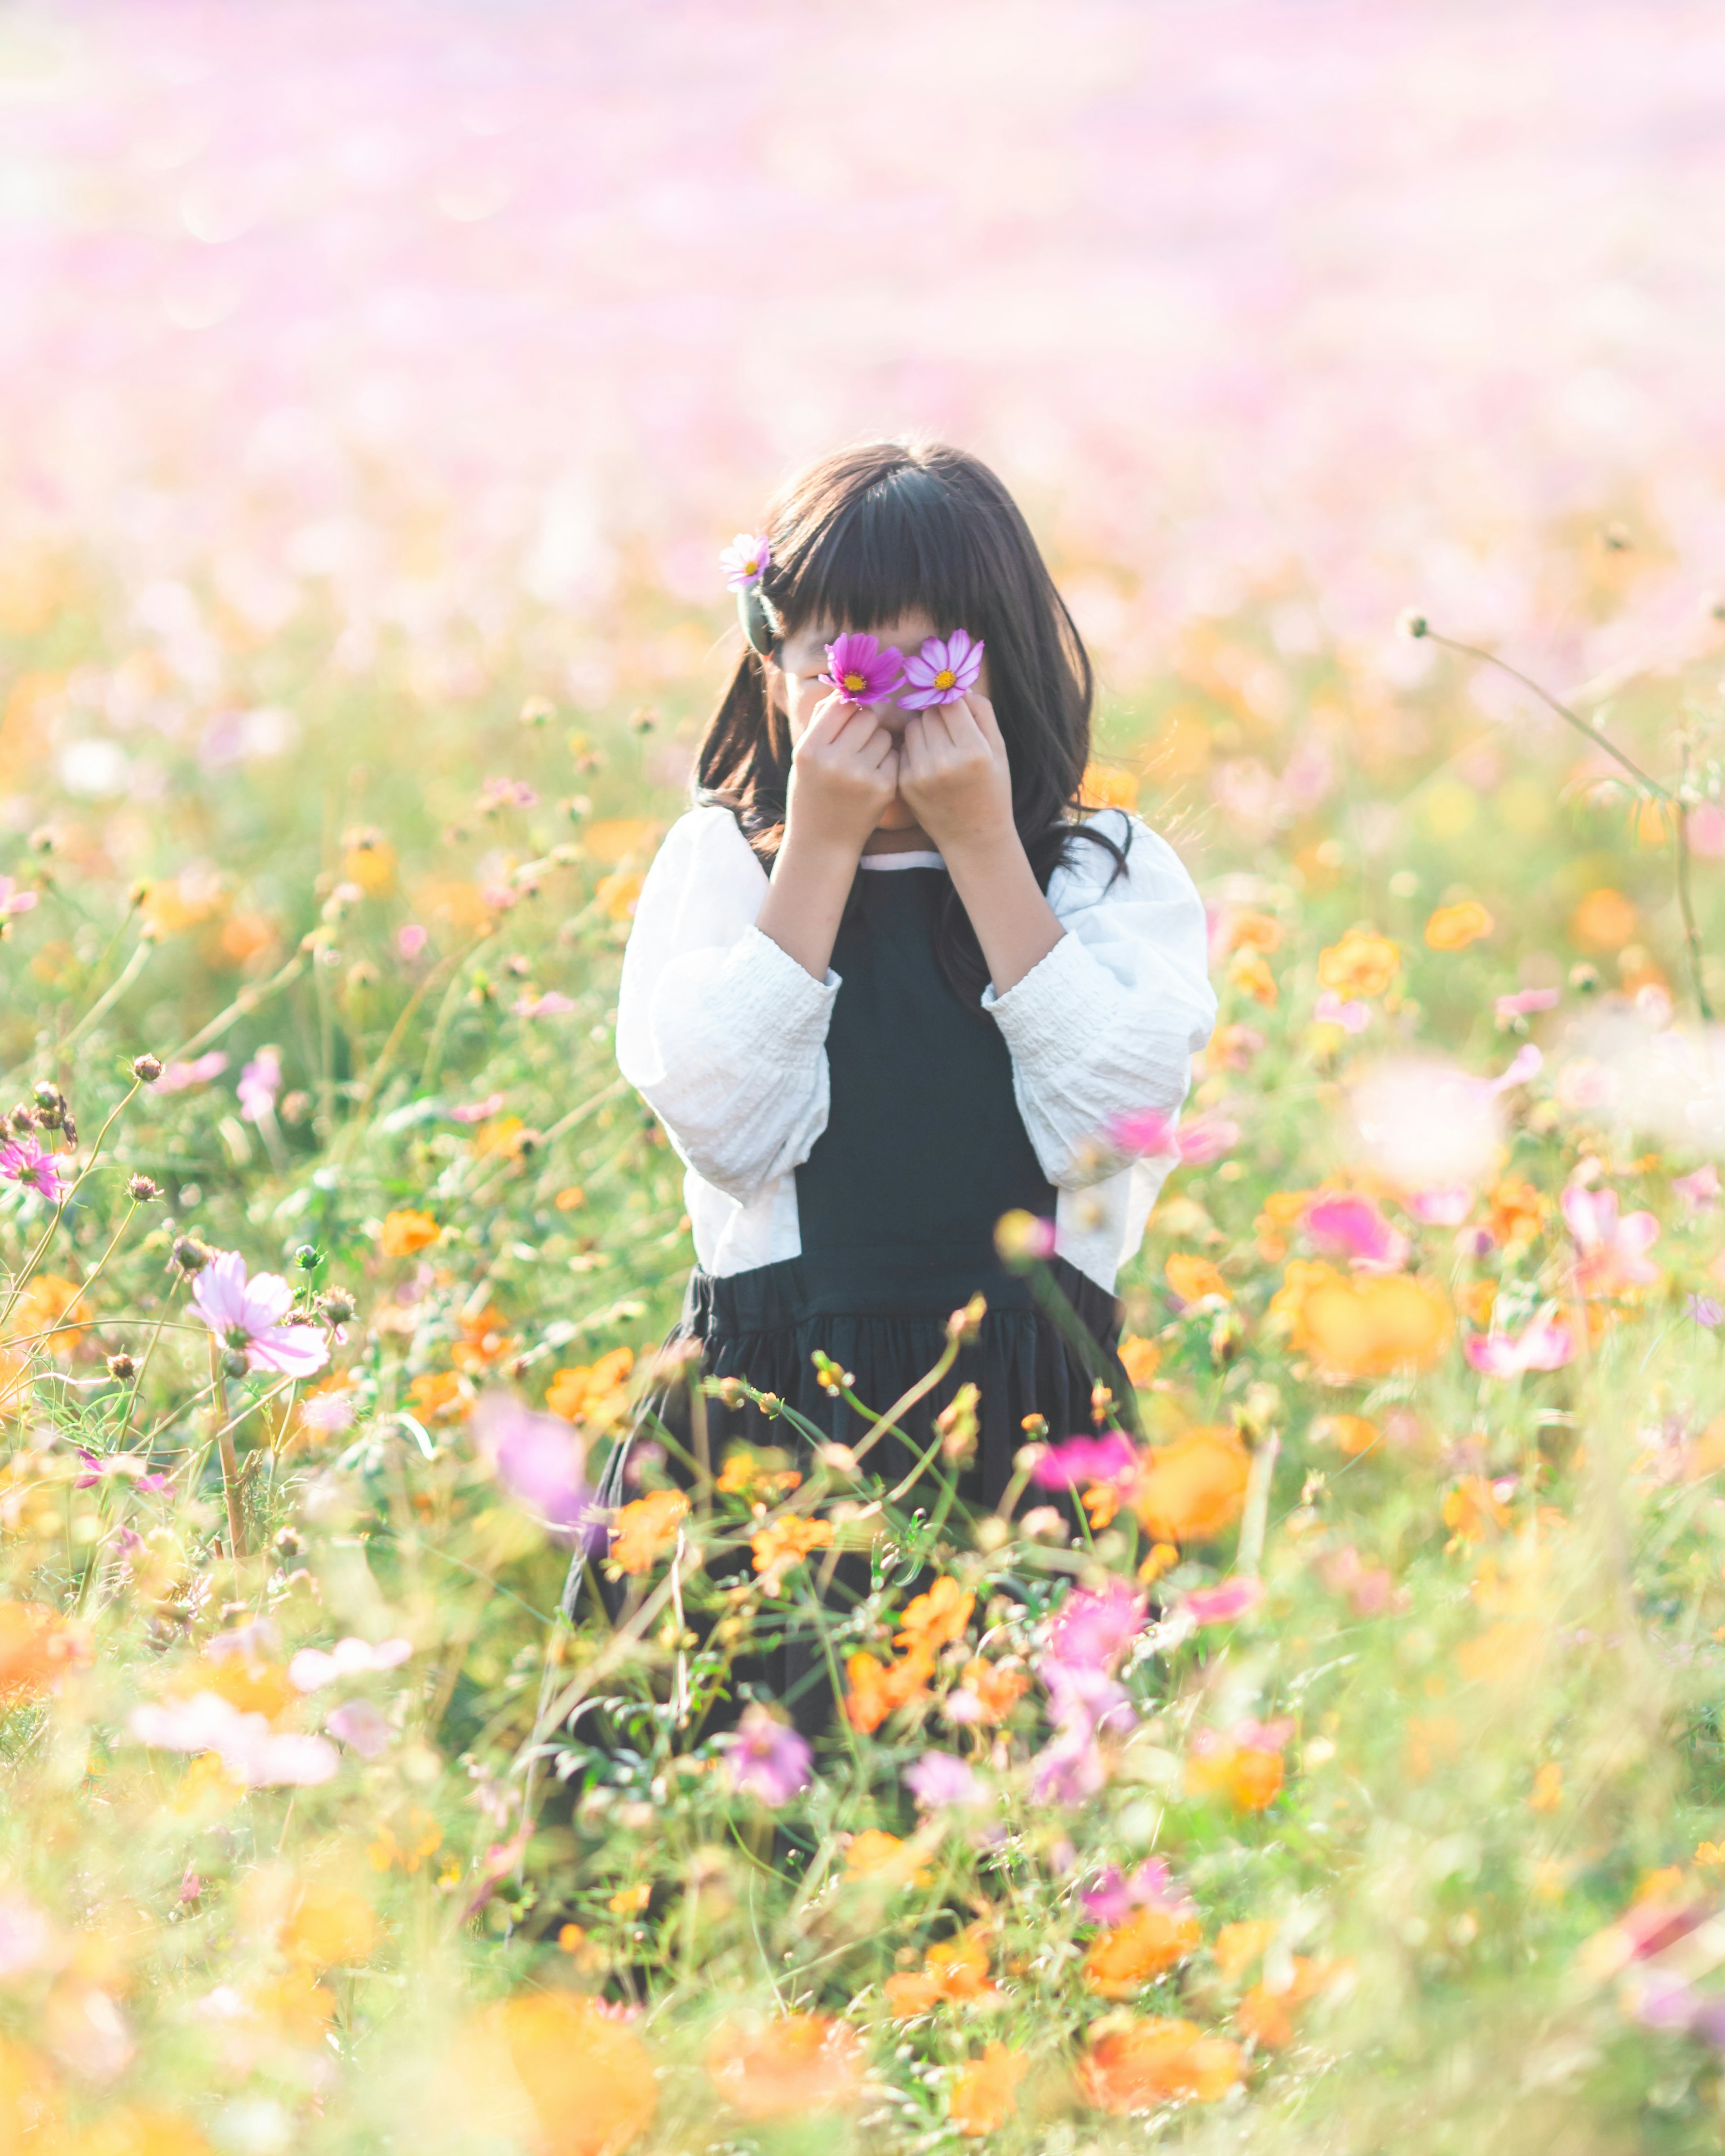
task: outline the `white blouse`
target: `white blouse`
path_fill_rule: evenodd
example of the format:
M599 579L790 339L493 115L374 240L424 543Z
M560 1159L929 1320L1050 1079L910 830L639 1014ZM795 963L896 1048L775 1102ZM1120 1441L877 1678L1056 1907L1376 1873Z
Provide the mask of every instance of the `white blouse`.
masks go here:
M795 1172L826 1127L829 1111L828 1026L840 977L814 978L755 927L768 878L728 809L704 806L677 819L644 879L623 967L616 1048L622 1072L655 1111L688 1170L685 1188L697 1260L710 1274L730 1275L801 1254ZM1101 847L1079 843L1051 880L1047 896L1067 933L1004 996L989 987L981 998L1009 1044L1017 1105L1043 1171L1057 1191L1055 1250L1106 1291L1140 1240L1157 1193L1176 1158L1173 1150L1132 1159L1109 1135L1115 1118L1143 1110L1177 1111L1190 1086L1190 1060L1211 1034L1218 1003L1207 976L1205 911L1190 877L1168 844L1137 819L1110 808L1093 822L1127 850L1127 869L1108 886L1113 860ZM865 871L941 865L937 853L864 855Z

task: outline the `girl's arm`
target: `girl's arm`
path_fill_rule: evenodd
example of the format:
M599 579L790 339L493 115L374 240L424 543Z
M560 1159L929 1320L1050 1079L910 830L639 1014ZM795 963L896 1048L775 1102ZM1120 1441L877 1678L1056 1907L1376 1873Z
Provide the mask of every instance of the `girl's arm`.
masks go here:
M679 1155L706 1181L742 1204L804 1159L825 1127L829 1106L825 1038L839 981L829 968L819 980L755 926L768 891L767 878L728 810L713 807L691 811L675 824L644 883L623 965L616 1048L622 1071L660 1117Z
M983 997L1011 1049L1017 1102L1044 1171L1059 1188L1080 1188L1117 1171L1129 1157L1108 1135L1116 1118L1142 1110L1177 1110L1190 1087L1190 1058L1204 1046L1214 1026L1218 1000L1208 978L1206 921L1202 901L1173 850L1137 819L1110 809L1095 821L1127 852L1127 867L1110 884L1114 862L1103 849L1080 839L1050 887L1062 934L1047 954L1004 993L992 986Z

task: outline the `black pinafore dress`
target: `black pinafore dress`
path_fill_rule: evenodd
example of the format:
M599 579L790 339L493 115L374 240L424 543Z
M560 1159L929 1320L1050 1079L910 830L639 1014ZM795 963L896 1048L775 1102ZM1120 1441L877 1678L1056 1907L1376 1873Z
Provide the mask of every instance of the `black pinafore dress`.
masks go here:
M1040 1165L1014 1099L1009 1049L993 1019L960 998L937 962L935 932L951 884L942 867L899 865L861 870L836 939L831 965L840 978L827 1035L830 1107L826 1128L796 1173L801 1255L727 1276L692 1271L681 1317L666 1343L698 1340L706 1374L738 1377L778 1395L834 1440L853 1442L868 1424L820 1386L812 1355L822 1350L852 1377L855 1396L880 1413L940 1360L950 1315L980 1291L988 1306L979 1333L940 1385L901 1419L907 1440L883 1438L869 1454L870 1470L898 1481L932 1441L934 1419L966 1382L979 1387L978 1445L957 1489L969 1505L992 1506L1010 1480L1026 1417L1041 1414L1053 1439L1092 1430L1092 1386L1107 1383L1122 1418L1132 1415L1133 1393L1117 1357L1122 1311L1116 1297L1059 1256L1046 1269L1086 1337L1082 1347L1039 1307L1028 1278L1004 1268L993 1245L995 1222L1014 1209L1051 1219L1058 1196ZM796 1450L790 1424L708 1399L708 1435L715 1470L736 1442ZM793 1652L764 1685L812 1727L830 1711L824 1672ZM678 1385L647 1404L686 1445L687 1394ZM614 1456L600 1494L604 1503L627 1502L627 1445ZM573 1609L578 1560L565 1604Z

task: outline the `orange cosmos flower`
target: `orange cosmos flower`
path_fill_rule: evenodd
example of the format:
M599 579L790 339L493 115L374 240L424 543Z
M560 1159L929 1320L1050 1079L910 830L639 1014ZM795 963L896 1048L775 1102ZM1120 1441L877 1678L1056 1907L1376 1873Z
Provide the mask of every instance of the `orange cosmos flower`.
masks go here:
M1443 1498L1442 1518L1457 1541L1475 1542L1483 1540L1488 1533L1507 1527L1511 1516L1507 1506L1496 1494L1490 1481L1481 1475L1464 1476Z
M624 1507L619 1513L612 1531L611 1558L625 1574L636 1575L647 1572L675 1543L680 1524L690 1511L688 1497L680 1491L658 1491Z
M459 1373L449 1371L423 1373L412 1380L408 1388L409 1399L415 1414L422 1420L466 1416L472 1406L471 1388Z
M1319 984L1344 998L1370 998L1381 994L1388 988L1400 966L1399 947L1373 930L1351 928L1337 944L1325 948L1320 954L1317 970Z
M1322 1989L1332 1973L1305 1956L1293 1956L1291 1979L1282 1989L1273 1990L1262 1982L1250 1988L1241 1999L1235 2015L1242 2035L1268 2049L1281 2048L1291 2042L1296 2033L1292 2010Z
M1176 1252L1166 1260L1164 1270L1169 1286L1183 1303L1193 1303L1211 1295L1228 1301L1233 1301L1231 1291L1214 1262L1193 1254Z
M1530 1243L1538 1236L1551 1210L1550 1200L1527 1180L1516 1178L1503 1178L1486 1193L1491 1212L1490 1224L1494 1237L1501 1244Z
M1264 1810L1283 1787L1284 1768L1281 1748L1291 1732L1292 1724L1285 1719L1266 1724L1245 1720L1229 1732L1202 1730L1194 1739L1186 1763L1185 1779L1188 1793L1197 1796L1222 1795L1240 1811Z
M708 2051L706 2068L715 2087L734 2111L753 2119L788 2117L847 2107L861 2094L866 2062L862 2038L852 2025L830 2016L797 2013L762 2025L734 2020L721 2025Z
M902 1630L896 1635L894 1644L899 1647L919 1649L932 1655L943 1645L963 1637L974 1608L975 1594L963 1589L957 1581L944 1577L937 1578L927 1592L914 1599L906 1608L901 1620Z
M601 1427L620 1419L629 1407L629 1381L634 1367L634 1350L624 1346L598 1358L593 1365L559 1368L554 1373L546 1399L548 1411L571 1421L589 1421Z
M1424 933L1427 946L1435 950L1448 952L1458 950L1491 932L1496 924L1488 911L1479 901L1469 900L1436 908L1427 920Z
M393 1258L406 1256L434 1245L440 1239L441 1227L431 1215L418 1209L407 1209L389 1212L385 1217L379 1230L378 1242L384 1255Z
M1348 1277L1334 1274L1308 1286L1299 1303L1299 1338L1325 1375L1341 1379L1384 1376L1404 1368L1428 1369L1440 1359L1453 1331L1453 1314L1442 1291L1435 1285L1408 1275Z
M1097 808L1110 807L1132 812L1137 806L1141 783L1135 775L1121 768L1091 762L1084 772L1081 797L1086 806Z
M1222 940L1226 952L1230 954L1244 947L1266 953L1278 950L1284 937L1282 925L1272 916L1251 908L1230 909L1226 917Z
M1583 947L1599 952L1619 950L1629 943L1636 933L1639 916L1635 905L1621 892L1609 887L1599 887L1586 894L1572 912L1568 924L1571 938Z
M870 1829L855 1835L846 1852L845 1877L852 1881L868 1881L899 1887L926 1884L929 1875L917 1849L885 1830Z
M965 2136L977 2138L998 2131L1017 2111L1017 2089L1029 2067L1029 2058L998 2041L989 2041L980 2058L968 2061L955 2072L948 2093L947 2105L949 2121Z
M1149 1385L1159 1365L1162 1353L1156 1343L1141 1336L1127 1334L1119 1342L1117 1353L1128 1379L1135 1389L1142 1389Z
M1350 1414L1331 1414L1316 1418L1309 1429L1309 1438L1314 1443L1335 1445L1349 1457L1358 1457L1376 1446L1382 1440L1378 1426L1366 1418Z
M1219 1930L1210 1952L1224 1980L1231 1984L1275 1938L1279 1927L1273 1919L1242 1920L1224 1925Z
M1255 949L1243 948L1235 952L1228 964L1227 978L1230 984L1265 1008L1273 1008L1279 1001L1279 989L1274 976L1262 954Z
M988 1724L1003 1719L1029 1689L1029 1677L1024 1671L1006 1668L978 1657L967 1665L963 1674L963 1686L981 1707L980 1720Z
M0 1600L0 1706L10 1707L47 1691L69 1668L87 1666L91 1657L86 1641L51 1609L40 1604Z
M637 872L619 871L605 876L596 887L594 898L612 921L621 921L633 917L644 881L644 876Z
M982 1926L973 1926L955 1938L930 1948L922 1973L906 1972L887 1978L882 1988L886 2004L896 2018L906 2019L928 2010L942 2000L973 2000L992 1996L993 1989L989 1980L988 1957Z
M19 1293L10 1316L9 1332L18 1340L33 1342L45 1335L39 1342L47 1352L64 1360L69 1358L82 1335L83 1327L77 1322L85 1315L80 1304L80 1290L77 1282L54 1273L35 1274Z
M1121 1925L1101 1933L1092 1943L1085 1958L1083 1974L1086 1987L1106 1998L1128 1998L1142 1985L1193 1952L1201 1942L1200 1928L1194 1916L1151 1906L1141 1909Z
M358 1892L333 1882L307 1881L295 1887L278 1934L278 1945L290 1958L313 1969L367 1961L378 1943L379 1928L370 1902Z
M777 1593L783 1585L782 1573L802 1562L811 1552L832 1547L835 1531L829 1522L793 1517L764 1527L751 1538L753 1568L766 1577L771 1591Z
M1230 1425L1204 1425L1189 1430L1168 1445L1152 1448L1127 1502L1147 1532L1160 1543L1175 1543L1208 1539L1236 1520L1243 1506L1250 1461L1237 1430Z
M846 1663L847 1691L845 1711L853 1727L865 1735L872 1733L890 1715L910 1703L925 1690L934 1672L934 1653L919 1649L886 1666L865 1651L850 1656Z
M633 2030L590 1998L560 1990L517 1995L480 2010L457 2038L450 2067L441 2084L477 2129L521 2142L536 2156L618 2156L650 2124L657 2107L651 2057Z
M1212 2102L1220 2098L1243 2077L1245 2064L1242 2049L1230 2040L1205 2035L1196 2025L1185 2020L1134 2019L1124 2025L1113 2025L1092 2039L1076 2071L1079 2092L1086 2103L1117 2116L1140 2115L1180 2097Z

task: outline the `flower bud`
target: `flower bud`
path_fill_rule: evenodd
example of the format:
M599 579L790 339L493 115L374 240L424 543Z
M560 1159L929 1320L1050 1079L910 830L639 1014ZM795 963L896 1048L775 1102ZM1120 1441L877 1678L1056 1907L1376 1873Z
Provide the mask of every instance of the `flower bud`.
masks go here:
M1429 624L1426 618L1416 610L1409 609L1403 613L1399 619L1399 626L1404 634L1415 639L1424 638L1429 634Z
M152 1083L162 1076L163 1067L159 1059L151 1054L145 1053L135 1058L131 1066L134 1077L141 1083Z
M303 1537L295 1527L288 1526L279 1530L274 1537L272 1546L279 1558L290 1561L301 1553L305 1547Z
M319 1261L320 1253L314 1244L305 1244L297 1247L294 1254L295 1263L300 1270L309 1271L315 1270Z
M106 1361L106 1367L110 1375L118 1381L123 1383L130 1382L136 1373L136 1366L133 1357L127 1353L121 1352L110 1355Z
M129 1197L136 1203L151 1203L160 1199L164 1195L161 1188L148 1174L136 1173L129 1178L126 1188Z
M172 1261L182 1274L189 1277L202 1270L212 1261L214 1253L204 1244L194 1237L186 1236L177 1240L172 1249Z
M352 1294L345 1289L331 1288L320 1296L316 1305L317 1312L327 1324L336 1328L352 1322L357 1314L357 1304Z
M50 1081L40 1081L33 1087L32 1098L39 1119L44 1127L52 1129L59 1128L65 1115L66 1103L64 1095Z
M248 1358L244 1350L238 1348L229 1348L223 1353L220 1359L220 1367L223 1374L230 1378L237 1378L244 1375L249 1367Z

